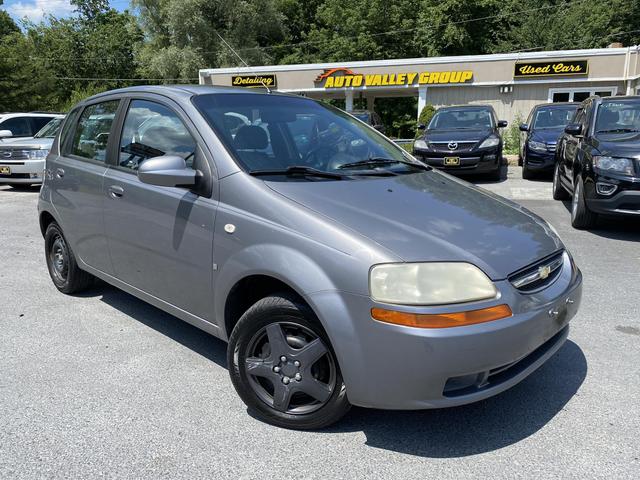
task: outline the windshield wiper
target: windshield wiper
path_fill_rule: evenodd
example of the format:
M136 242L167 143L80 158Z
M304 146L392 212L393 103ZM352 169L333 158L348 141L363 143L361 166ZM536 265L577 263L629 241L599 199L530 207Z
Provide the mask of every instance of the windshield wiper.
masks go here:
M381 157L370 157L370 158L354 162L343 164L336 168L341 169L347 169L363 167L375 167L391 165L396 164L402 164L414 166L428 171L429 167L421 164L410 162Z
M631 133L638 132L640 131L636 129L626 128L617 128L615 129L611 129L599 130L595 133Z
M288 176L311 176L330 179L342 180L344 176L337 173L328 172L305 166L299 165L295 165L284 169L262 170L253 170L248 172L250 175L255 176L283 175Z

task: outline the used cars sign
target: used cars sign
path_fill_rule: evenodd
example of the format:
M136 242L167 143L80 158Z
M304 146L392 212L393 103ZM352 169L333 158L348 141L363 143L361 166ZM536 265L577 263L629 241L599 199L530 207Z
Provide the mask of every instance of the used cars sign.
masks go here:
M525 77L577 75L583 75L588 73L588 60L580 60L578 61L539 62L515 63L514 78Z

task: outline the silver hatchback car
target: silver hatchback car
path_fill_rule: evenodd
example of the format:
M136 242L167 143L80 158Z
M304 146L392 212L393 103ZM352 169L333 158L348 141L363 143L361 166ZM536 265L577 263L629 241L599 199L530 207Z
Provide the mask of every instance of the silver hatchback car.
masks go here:
M518 383L545 362L567 340L568 324L580 304L582 276L569 253L548 223L522 207L420 163L374 129L336 108L307 98L255 91L197 86L123 88L88 98L69 113L46 161L45 179L38 204L48 269L57 289L70 294L88 287L95 276L228 342L228 366L233 386L250 409L267 422L288 428L317 429L338 421L352 405L386 409L422 409L460 405L490 397Z

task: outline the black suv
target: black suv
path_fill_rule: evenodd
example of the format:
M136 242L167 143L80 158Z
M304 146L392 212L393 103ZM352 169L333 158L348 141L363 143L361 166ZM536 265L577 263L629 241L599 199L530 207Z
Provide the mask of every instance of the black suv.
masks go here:
M414 142L413 152L415 156L424 162L434 167L443 169L451 173L459 174L472 173L489 173L493 179L499 180L501 176L503 142L498 129L507 126L507 122L502 120L498 121L494 109L487 105L470 106L444 107L437 111L427 126L421 125L417 128L425 129L425 133Z
M563 132L564 127L571 121L579 103L553 103L536 105L529 115L527 122L520 125L518 129L522 132L520 136L520 160L522 167L522 178L527 179L532 178L535 173L553 173L555 161L555 153L558 139Z
M600 98L596 96L588 99L580 104L571 123L565 127L565 131L558 141L553 183L553 198L559 200L572 198L571 222L575 228L588 228L594 226L600 213L640 217L640 97L636 96Z

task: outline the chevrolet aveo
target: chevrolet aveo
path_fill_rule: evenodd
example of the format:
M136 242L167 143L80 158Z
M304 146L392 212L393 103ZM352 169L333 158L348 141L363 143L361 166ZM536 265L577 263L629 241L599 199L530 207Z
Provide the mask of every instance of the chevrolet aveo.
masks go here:
M82 290L97 277L228 342L228 367L234 388L250 410L271 424L298 429L318 429L339 420L352 405L385 409L423 409L460 405L490 397L522 381L562 346L580 302L582 277L571 256L550 225L526 209L416 161L373 128L334 107L300 97L232 89L193 86L130 88L108 92L87 99L70 111L46 161L45 179L38 202L48 270L57 289L68 294Z

